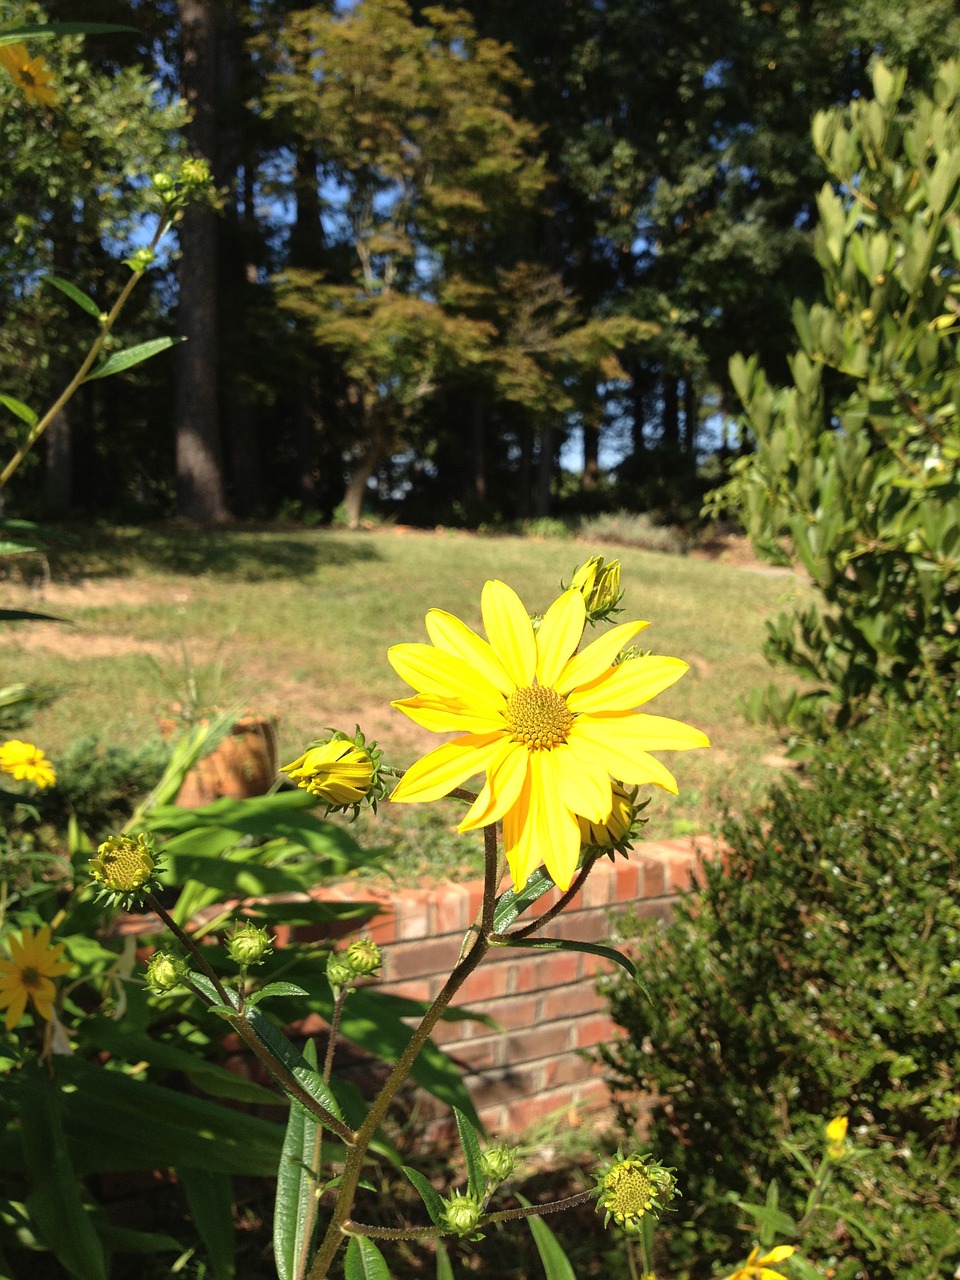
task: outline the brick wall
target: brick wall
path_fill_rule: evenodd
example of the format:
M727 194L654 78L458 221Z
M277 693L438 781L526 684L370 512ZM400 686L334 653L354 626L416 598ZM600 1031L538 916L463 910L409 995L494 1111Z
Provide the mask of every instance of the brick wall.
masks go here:
M561 951L544 954L505 948L492 950L463 986L454 1003L496 1020L499 1031L479 1021L441 1021L432 1036L463 1068L466 1082L483 1121L492 1132L514 1132L564 1108L573 1113L604 1106L609 1100L600 1068L584 1053L618 1033L596 989L597 974L610 964L589 954ZM435 997L457 960L465 932L476 917L482 896L481 881L381 893L363 890L354 882L317 891L320 897L376 901L381 913L360 930L383 947L385 960L380 990L418 999ZM696 874L699 857L713 854L712 841L702 839L639 843L628 861L602 859L594 868L583 890L542 935L605 943L611 936L611 913L629 905L650 917L668 918L678 890L689 887ZM543 897L533 910L533 915L548 910L556 894Z

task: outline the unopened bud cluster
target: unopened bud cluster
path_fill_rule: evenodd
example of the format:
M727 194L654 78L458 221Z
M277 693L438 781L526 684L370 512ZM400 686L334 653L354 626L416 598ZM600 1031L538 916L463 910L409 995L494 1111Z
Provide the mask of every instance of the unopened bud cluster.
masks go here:
M455 1191L450 1199L443 1201L442 1224L445 1229L462 1237L481 1238L477 1228L483 1212L482 1202L475 1196Z
M370 938L360 938L353 941L344 952L331 952L327 959L326 973L331 986L336 992L352 987L359 978L372 976L382 967L382 954L378 946Z
M166 952L158 951L152 956L147 965L146 976L146 985L156 993L166 993L184 984L190 975L187 963L182 957Z
M182 208L193 199L200 197L211 199L213 195L212 176L208 161L198 157L186 157L181 163L178 171L174 173L164 172L155 173L151 180L154 191L169 210L177 210Z

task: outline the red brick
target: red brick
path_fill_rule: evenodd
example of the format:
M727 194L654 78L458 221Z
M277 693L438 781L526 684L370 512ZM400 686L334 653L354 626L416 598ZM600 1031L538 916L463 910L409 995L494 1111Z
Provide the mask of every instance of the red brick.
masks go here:
M666 878L666 869L664 860L651 853L645 854L642 865L642 881L643 887L642 898L647 899L657 898L663 896L667 889Z
M513 952L517 957L512 967L516 992L522 992L534 990L540 991L555 986L567 986L580 980L583 969L584 954L579 952L557 951L540 954L535 958L528 952L525 957L518 952Z
M457 962L459 947L457 940L449 935L445 938L410 940L399 942L385 953L385 974L391 981L437 974L448 975Z
M696 884L698 873L698 867L696 859L688 853L678 853L669 860L666 870L668 886L673 890L688 890Z
M616 887L614 901L621 904L631 902L641 895L643 880L643 868L635 863L619 859L613 868L615 876Z
M577 899L578 904L586 908L599 907L605 907L611 902L613 889L609 872L611 868L608 860L604 859L592 869L582 890Z
M504 1050L503 1059L506 1064L519 1064L566 1053L572 1042L571 1024L565 1021L552 1024L545 1024L523 1031L517 1030L504 1037Z
M541 1021L547 1023L563 1019L575 1018L581 1015L594 1012L605 1004L591 983L583 983L572 987L549 991L543 994L540 1013Z
M429 934L435 936L451 933L463 934L471 921L468 890L462 885L440 885L431 893L429 904Z
M577 1048L591 1048L603 1043L607 1043L616 1038L617 1034L612 1018L608 1014L598 1013L578 1020L574 1028Z
M544 1065L543 1087L549 1089L570 1084L585 1084L593 1078L601 1076L606 1067L601 1062L587 1058L575 1052L570 1052L557 1057Z
M507 1000L480 1002L471 1006L474 1012L481 1012L491 1016L503 1029L524 1028L536 1025L540 1018L540 998L537 994L514 996Z
M506 960L494 963L484 963L467 977L456 996L456 1002L460 1004L471 1004L475 1002L502 997L509 994L513 975L513 962Z
M429 906L426 893L416 890L403 890L394 895L394 904L397 923L397 936L401 941L426 938L430 936L429 921Z
M471 1075L487 1072L502 1065L501 1049L503 1037L490 1037L465 1044L459 1043L447 1046L446 1051L462 1070Z

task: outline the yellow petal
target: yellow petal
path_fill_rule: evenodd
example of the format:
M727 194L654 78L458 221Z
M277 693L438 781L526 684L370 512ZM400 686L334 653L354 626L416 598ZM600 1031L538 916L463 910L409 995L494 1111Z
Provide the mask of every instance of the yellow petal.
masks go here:
M688 664L677 658L648 656L626 661L591 683L573 689L567 696L568 706L576 713L630 710L649 700L676 682L688 669Z
M609 817L613 803L610 775L600 765L575 754L566 744L553 749L550 753L558 783L560 796L565 807L592 822L601 823Z
M624 721L611 717L605 719L581 717L575 723L566 743L574 753L590 763L599 764L611 775L626 783L657 785L676 795L679 789L674 777L663 765L646 751L643 740L639 740ZM625 720L631 720L637 717L629 716Z
M412 698L394 701L391 705L402 712L419 725L433 732L482 733L503 731L505 726L502 714L490 712L473 706L467 707L458 701L422 695L418 695Z
M533 824L531 820L532 781L530 770L526 770L524 777L524 783L516 803L503 817L503 846L515 888L518 892L524 887L530 875L539 863L540 857L533 835Z
M419 692L434 696L454 698L469 706L502 705L503 697L499 690L461 658L427 644L399 644L388 649L387 657L397 674Z
M461 658L474 670L481 672L485 679L508 696L516 687L491 646L458 618L442 610L432 609L426 614L426 627L431 640L436 647Z
M663 750L684 750L709 747L710 743L708 737L700 730L686 723L671 718L641 713L635 713L629 717L632 732L643 741L643 749L652 751ZM599 715L586 718L600 724L605 722L605 716ZM620 723L622 713L615 713L611 718Z
M768 1263L777 1263L785 1260L793 1255L797 1251L795 1246L784 1245L775 1247L765 1255L759 1259L761 1265Z
M493 580L485 583L481 597L481 610L488 639L504 669L517 687L527 687L533 684L537 660L537 646L530 618L516 593L503 582Z
M536 636L536 642L538 654L536 673L538 682L542 685L553 686L571 655L575 652L583 634L586 616L584 599L579 591L568 590L552 604L543 618Z
M424 756L408 769L392 792L390 799L397 802L432 801L446 795L474 775L485 771L491 759L495 758L500 746L502 734L489 735L466 735L442 746Z
M559 889L564 890L569 887L577 867L581 848L581 836L579 824L574 813L567 807L561 795L558 772L553 751L532 752L533 782L533 794L535 798L535 837L541 858Z
M554 688L559 692L565 694L579 685L591 683L609 670L620 651L638 633L650 624L643 621L622 623L605 632L568 661L562 672L554 683Z
M504 738L502 755L488 766L486 781L478 797L457 828L462 833L489 825L501 819L517 802L527 777L529 753L526 748L510 739Z

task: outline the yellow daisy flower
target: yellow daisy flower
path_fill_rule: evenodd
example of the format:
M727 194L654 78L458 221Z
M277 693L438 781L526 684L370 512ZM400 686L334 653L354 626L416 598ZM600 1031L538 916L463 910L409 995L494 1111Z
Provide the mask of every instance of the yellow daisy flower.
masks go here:
M758 1246L753 1248L745 1264L730 1275L727 1280L786 1280L781 1272L773 1269L766 1264L782 1262L792 1256L796 1251L794 1246L776 1246L762 1257L759 1256L760 1250Z
M390 797L397 802L429 802L448 794L476 773L486 773L485 785L458 828L463 833L503 820L504 847L515 886L520 889L542 859L558 887L570 886L581 850L580 816L592 823L605 823L613 809L612 777L628 784L652 783L676 794L676 779L650 752L709 746L707 736L687 724L633 710L678 680L688 665L676 658L644 656L614 664L619 652L647 623L638 621L617 625L577 654L587 615L582 592L568 589L548 610L536 631L518 595L502 581L489 581L482 590L481 608L487 641L446 611L430 610L425 618L431 644L400 644L387 651L392 666L418 695L392 703L416 723L434 732L459 732L460 736L429 753L407 771Z
M54 77L41 55L31 59L27 47L20 43L13 43L0 46L0 62L27 99L45 106L52 106L56 100L56 93L53 87Z
M10 960L0 959L0 1009L6 1008L5 1021L7 1031L12 1031L24 1014L28 999L32 1002L38 1014L47 1021L51 1019L55 988L53 979L67 972L72 966L70 962L61 958L65 947L62 943L50 944L51 932L50 927L44 926L35 931L25 928L19 938L11 937L9 941Z
M0 772L10 773L16 780L33 782L37 787L42 788L54 785L56 778L55 770L43 751L31 743L13 739L0 744Z

